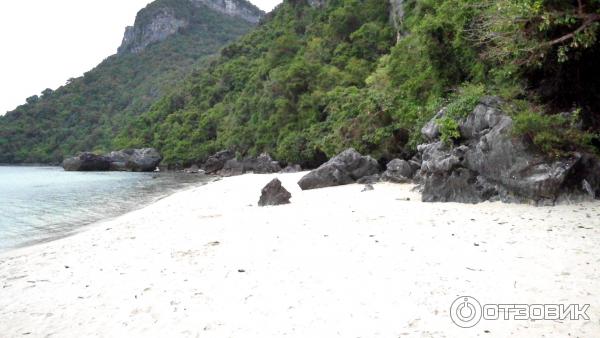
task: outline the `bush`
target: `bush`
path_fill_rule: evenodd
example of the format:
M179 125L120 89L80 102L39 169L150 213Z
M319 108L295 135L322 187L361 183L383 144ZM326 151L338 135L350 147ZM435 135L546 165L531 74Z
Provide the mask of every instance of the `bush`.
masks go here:
M579 115L577 111L567 116L565 114L557 115L543 115L539 113L528 110L515 115L513 133L517 136L521 136L547 154L553 156L564 156L573 151L581 149L591 150L591 140L598 135L585 131L579 130L576 126L579 119Z
M481 84L466 84L459 89L456 93L451 96L450 102L447 106L447 115L456 119L465 117L472 112L479 103L481 99L485 94L485 87Z
M436 121L439 128L441 137L440 137L443 143L449 145L453 144L455 140L458 140L461 136L458 123L453 117L446 116Z

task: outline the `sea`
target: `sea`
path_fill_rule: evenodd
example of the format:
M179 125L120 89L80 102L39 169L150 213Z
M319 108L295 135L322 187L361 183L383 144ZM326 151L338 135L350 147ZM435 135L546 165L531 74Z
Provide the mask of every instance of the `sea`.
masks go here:
M170 172L162 173L98 172L65 172L61 167L0 166L0 253L16 248L53 240L76 233L91 223L115 217L150 204L179 190L207 183L208 178L203 175Z

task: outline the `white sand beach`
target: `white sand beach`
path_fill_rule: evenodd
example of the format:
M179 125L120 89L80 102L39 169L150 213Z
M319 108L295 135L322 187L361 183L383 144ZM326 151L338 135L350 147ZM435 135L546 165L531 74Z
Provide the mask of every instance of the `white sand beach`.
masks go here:
M488 203L478 205L423 203L410 185L377 184L374 191L363 192L360 184L301 192L296 183L304 173L271 175L247 175L230 178L174 194L147 207L96 225L74 236L0 254L0 337L374 337L600 337L600 202L550 207ZM477 298L481 304L589 304L589 320L517 321L483 321L468 330L454 325L449 316L451 303L463 294ZM261 188L276 176L293 195L291 205L257 208Z

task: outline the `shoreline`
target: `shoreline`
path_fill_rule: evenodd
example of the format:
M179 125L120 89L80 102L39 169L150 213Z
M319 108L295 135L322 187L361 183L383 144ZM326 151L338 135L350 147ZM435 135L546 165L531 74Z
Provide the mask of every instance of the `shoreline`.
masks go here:
M147 201L138 206L128 210L122 210L122 213L114 215L98 220L91 220L87 222L84 222L77 226L72 230L49 237L37 240L32 240L13 247L8 248L4 250L0 250L0 259L3 254L9 253L15 250L42 245L48 243L75 236L88 230L93 227L102 225L104 223L110 222L130 213L149 207L161 200L169 197L180 192L200 187L207 184L209 184L213 181L206 181L192 184L192 186L184 187L171 191L166 192Z
M63 200L63 204L71 204L75 207L67 211L69 216L63 217L62 212L44 206L44 199L36 197L35 201L25 200L22 196L12 200L9 194L5 204L9 209L16 205L24 205L32 208L41 207L48 208L47 212L34 214L31 217L38 222L28 221L23 212L12 218L10 211L3 213L7 217L0 222L0 229L7 225L7 234L0 234L0 254L26 247L50 242L75 235L98 223L112 220L126 214L153 204L173 194L209 183L216 178L208 176L177 173L105 172L79 172L73 175L76 182L87 175L109 177L119 180L126 176L137 180L134 186L128 182L118 189L125 191L133 191L133 198L125 198L121 195L105 191L97 196L104 196L113 203L109 207L97 202L98 198L89 198L86 203L78 204L77 199L70 195L70 191L75 191L68 182L58 184L54 181L40 183L24 187L34 193L41 189L43 195L49 195L48 191L53 193L52 197L58 200ZM12 166L5 167L18 173L22 170L43 170L42 173L72 176L68 173L59 167L41 166ZM52 189L64 189L56 194ZM32 171L27 171L24 177L31 178L27 175ZM22 224L12 228L10 224ZM35 217L43 217L43 222ZM90 191L83 191L84 195ZM33 175L34 180L39 178ZM8 185L9 192L12 187ZM148 183L139 183L143 181Z
M236 176L179 191L142 208L111 219L91 224L86 230L58 240L0 253L0 331L7 337L56 335L62 337L130 335L134 336L221 337L318 336L365 337L432 336L528 336L553 335L592 336L600 334L600 304L595 293L600 289L599 255L600 251L600 202L591 202L545 207L487 202L475 205L452 203L422 203L410 184L378 183L374 191L362 192L362 184L303 191L295 184L304 173L284 174ZM455 326L449 318L450 303L460 295L471 295L482 303L589 303L590 321L483 321L470 330ZM257 208L261 188L276 176L292 194L290 205Z

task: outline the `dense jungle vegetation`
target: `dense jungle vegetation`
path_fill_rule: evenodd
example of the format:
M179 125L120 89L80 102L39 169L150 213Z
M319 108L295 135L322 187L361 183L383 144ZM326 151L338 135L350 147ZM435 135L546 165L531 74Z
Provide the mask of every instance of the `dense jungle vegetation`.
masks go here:
M598 41L600 21L600 0L393 0L403 4L404 17L390 20L391 4L382 0L329 0L324 8L313 8L304 0L286 0L255 29L239 40L222 49L220 56L203 65L141 115L125 114L111 121L126 127L118 128L105 122L106 116L98 113L97 120L81 120L69 110L61 116L73 126L84 124L91 126L83 135L55 140L56 144L73 143L61 149L76 150L154 146L160 150L169 164L187 164L201 161L214 152L227 148L245 156L267 151L279 160L314 166L343 149L351 146L382 159L409 156L421 141L419 130L441 107L447 107L448 115L439 121L444 140L451 142L460 136L456 120L470 112L484 94L500 96L505 102L505 110L515 119L515 137L526 137L536 147L553 156L561 156L575 150L596 150L600 125L600 47ZM27 120L13 117L24 125L41 123L33 113ZM41 142L33 153L42 156L52 151ZM19 160L31 155L30 149L18 147ZM117 136L112 142L96 142L109 139L111 134ZM4 150L9 139L5 137L0 143ZM37 136L18 131L25 138ZM34 128L40 134L47 128Z

